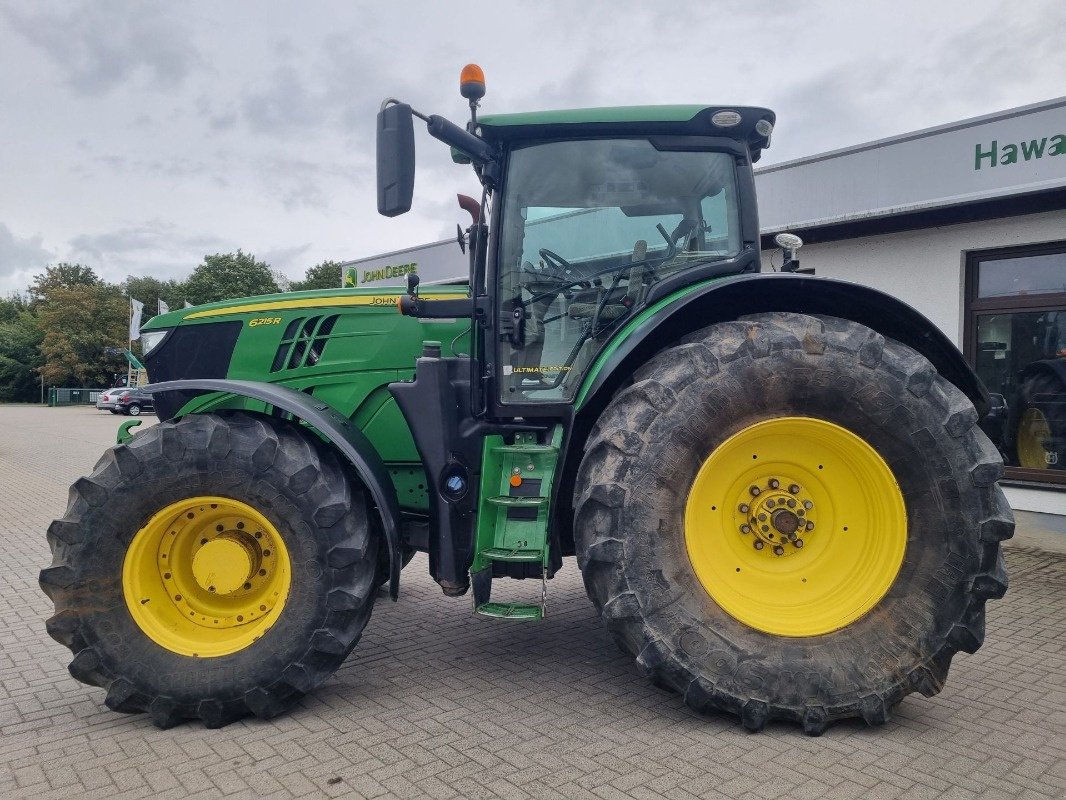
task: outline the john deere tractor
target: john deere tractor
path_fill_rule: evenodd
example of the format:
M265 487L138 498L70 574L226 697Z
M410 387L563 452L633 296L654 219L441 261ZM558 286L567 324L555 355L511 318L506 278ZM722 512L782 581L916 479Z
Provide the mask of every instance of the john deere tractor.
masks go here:
M141 335L160 424L122 438L72 490L66 514L48 529L54 559L39 580L56 607L47 631L73 651L72 676L105 689L112 710L147 713L162 728L194 718L216 728L248 714L272 718L329 677L355 646L378 599L402 592L401 570L418 550L427 553L430 574L448 598L467 597L482 618L533 623L551 612L548 583L573 555L595 610L640 671L700 712L726 712L754 731L775 719L797 722L811 735L846 717L882 724L905 695L938 693L956 651L975 652L983 641L985 604L1008 587L999 543L1013 534L1013 515L999 487L1002 458L977 425L990 406L988 393L952 343L916 310L875 289L800 273L791 254L779 272L763 272L752 166L770 142L776 116L762 107L688 105L606 108L477 116L485 78L471 65L460 82L472 116L465 128L388 98L377 116L378 211L391 218L412 206L415 118L479 177L484 196L462 203L473 219L460 238L470 257L467 280L438 284L311 291L229 300L156 316ZM498 581L524 579L507 593L528 603L501 602ZM521 636L521 630L499 623L498 636Z

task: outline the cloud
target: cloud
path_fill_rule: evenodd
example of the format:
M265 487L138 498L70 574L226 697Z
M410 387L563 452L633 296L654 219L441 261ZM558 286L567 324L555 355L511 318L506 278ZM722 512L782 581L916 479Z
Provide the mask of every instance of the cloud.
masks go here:
M241 102L243 116L250 129L257 133L283 137L300 130L319 127L331 111L322 89L312 89L294 65L283 65L274 70L264 87L250 91Z
M329 209L332 190L340 186L349 186L361 183L370 186L371 173L367 165L354 165L338 163L321 163L288 155L281 152L275 152L262 159L256 166L255 171L267 194L281 203L285 210L291 212L303 209L323 211Z
M101 276L116 282L127 274L141 275L147 274L162 278L185 276L201 261L203 254L230 249L233 244L218 236L185 233L171 223L159 220L150 221L124 226L100 233L77 235L70 240L70 259L86 261L95 268Z
M171 90L181 85L195 68L204 62L186 26L170 12L170 4L146 2L132 4L115 0L94 0L72 7L61 5L48 7L32 6L33 11L21 11L8 7L0 11L13 29L45 54L63 74L65 83L77 94L88 96L102 96L127 83L138 81L152 89Z
M275 270L291 276L303 277L303 273L308 265L306 255L312 247L312 243L307 243L286 247L280 247L266 250L256 256L261 260L267 263Z
M28 285L33 274L42 271L49 261L55 259L55 253L43 247L43 240L41 236L25 237L16 237L6 224L0 222L0 291L5 293L24 290Z

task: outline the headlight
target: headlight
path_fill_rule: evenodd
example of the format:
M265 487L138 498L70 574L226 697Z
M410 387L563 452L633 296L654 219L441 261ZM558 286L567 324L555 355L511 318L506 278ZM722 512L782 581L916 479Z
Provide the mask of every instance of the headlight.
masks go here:
M170 331L170 329L164 329L160 330L146 331L141 333L142 354L146 356L157 347Z

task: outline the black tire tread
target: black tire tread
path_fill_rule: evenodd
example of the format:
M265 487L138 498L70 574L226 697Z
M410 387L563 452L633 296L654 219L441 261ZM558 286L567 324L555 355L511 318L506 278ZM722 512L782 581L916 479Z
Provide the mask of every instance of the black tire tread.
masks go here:
M91 475L80 479L71 487L66 514L49 527L47 536L54 563L40 573L40 586L55 603L56 613L46 622L49 635L75 653L68 670L79 681L106 689L106 706L124 713L148 712L154 725L164 729L187 719L201 719L208 728L223 726L250 714L266 719L280 714L331 675L358 642L373 607L372 583L376 562L377 539L370 534L367 515L352 514L365 499L334 452L319 445L312 435L297 425L246 413L192 415L157 425L136 436L131 442L111 448L100 459ZM334 537L329 566L333 574L330 608L330 628L317 631L302 655L287 666L277 678L236 698L203 697L198 703L180 702L164 694L147 694L122 674L120 668L106 666L83 623L94 587L80 575L80 561L94 538L82 519L87 509L103 505L139 473L142 462L165 452L169 459L181 458L190 447L219 459L229 456L237 445L240 455L249 457L258 473L273 467L280 457L304 464L288 478L319 507L313 516L320 534Z
M792 313L763 313L698 330L655 356L634 373L633 384L618 393L593 427L577 477L574 500L577 555L587 593L622 649L636 657L638 669L659 685L671 686L696 711L720 710L739 716L745 728L757 732L773 719L798 721L807 734L819 735L834 721L858 716L871 725L884 724L903 697L915 690L931 697L944 686L952 656L959 650L974 652L983 640L985 600L1001 597L1008 587L999 542L1013 535L1013 516L997 481L1002 474L1002 457L977 426L977 415L970 401L916 352L869 329L841 319ZM722 365L737 358L758 361L775 351L799 349L812 356L834 351L853 356L856 370L885 370L899 377L914 396L928 396L942 411L942 425L953 437L963 441L970 460L964 467L982 496L979 525L982 550L978 567L970 576L966 606L957 623L925 660L893 684L881 686L853 702L785 707L757 697L728 693L707 681L690 665L684 650L661 640L645 641L642 621L656 609L643 608L618 560L626 545L619 521L630 489L626 487L624 460L644 448L650 419L678 403L677 391L697 375L714 376Z

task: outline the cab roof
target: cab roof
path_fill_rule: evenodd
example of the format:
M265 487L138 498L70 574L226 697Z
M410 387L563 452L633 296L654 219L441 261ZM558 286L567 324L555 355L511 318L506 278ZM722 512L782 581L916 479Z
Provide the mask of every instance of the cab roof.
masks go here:
M759 120L766 120L772 127L776 118L773 111L761 107L714 105L648 105L558 110L486 115L478 119L481 137L494 141L605 135L687 135L722 136L747 142L756 161L762 149L769 145L769 136L763 136L754 129ZM732 111L740 115L739 123L727 126L713 123L712 118L722 111Z

